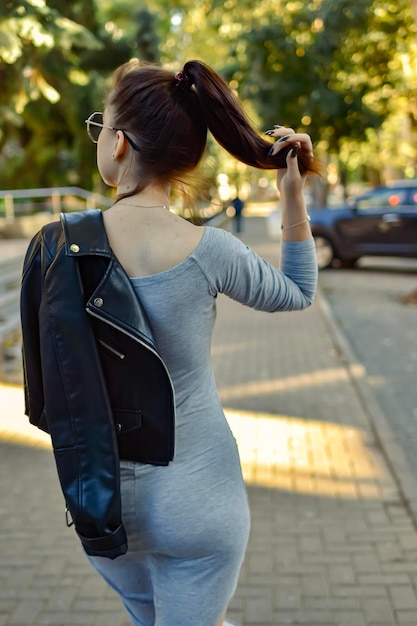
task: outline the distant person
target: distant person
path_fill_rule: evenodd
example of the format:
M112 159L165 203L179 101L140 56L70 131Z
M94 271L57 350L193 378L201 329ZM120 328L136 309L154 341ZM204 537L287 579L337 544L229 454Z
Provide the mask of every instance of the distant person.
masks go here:
M242 221L243 217L242 215L244 207L244 203L238 195L231 201L230 205L234 208L235 212L234 217L234 229L236 233L242 232Z
M249 508L236 444L221 407L210 362L210 346L218 293L223 293L247 306L269 312L305 309L311 304L316 290L317 274L316 255L303 196L305 173L316 169L310 136L280 127L265 133L279 140L272 144L250 125L237 98L219 75L200 61L190 61L178 72L132 61L115 71L113 87L106 100L103 113L95 112L86 120L88 134L97 147L98 169L104 182L117 190L114 204L108 211L92 210L61 215L61 221L48 224L31 242L25 259L21 298L26 410L32 423L51 433L58 472L68 511L90 562L120 597L135 626L221 626L237 583L249 535ZM191 173L202 159L208 132L238 160L258 168L278 169L277 182L283 205L283 233L281 270L269 264L231 234L221 229L194 225L169 210L171 187Z

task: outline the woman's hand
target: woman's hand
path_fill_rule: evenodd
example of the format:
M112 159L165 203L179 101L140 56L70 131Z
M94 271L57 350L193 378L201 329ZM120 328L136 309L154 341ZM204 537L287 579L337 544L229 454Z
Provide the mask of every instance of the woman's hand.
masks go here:
M273 130L267 131L265 134L278 139L271 149L271 154L276 154L283 149L290 147L289 151L286 158L287 164L287 169L277 169L277 186L280 193L288 196L294 194L301 193L304 185L305 177L300 174L299 170L297 157L298 151L302 151L308 158L313 159L313 148L311 139L309 135L304 133L297 133L291 128L280 126L275 126Z
M289 241L300 241L310 239L311 233L303 189L305 180L305 176L300 173L297 156L302 150L307 158L313 160L313 149L311 139L306 133L296 133L293 129L279 126L265 133L278 139L271 149L271 154L276 154L281 150L290 148L286 157L287 169L277 169L277 184L280 194L282 218L282 239Z

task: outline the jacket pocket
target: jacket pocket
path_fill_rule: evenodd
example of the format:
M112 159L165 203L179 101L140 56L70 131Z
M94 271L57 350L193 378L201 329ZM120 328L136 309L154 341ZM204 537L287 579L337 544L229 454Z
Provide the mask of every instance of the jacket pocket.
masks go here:
M142 427L142 415L141 410L119 409L114 409L113 412L116 429L119 435L125 434L133 431Z

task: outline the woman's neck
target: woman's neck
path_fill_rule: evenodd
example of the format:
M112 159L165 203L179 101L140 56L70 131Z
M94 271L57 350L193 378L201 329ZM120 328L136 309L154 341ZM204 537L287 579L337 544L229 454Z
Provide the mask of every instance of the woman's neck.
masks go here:
M169 207L170 199L169 186L162 186L150 185L140 192L129 195L125 195L127 191L118 188L117 192L117 197L122 196L122 197L114 202L115 206L121 206L154 207Z

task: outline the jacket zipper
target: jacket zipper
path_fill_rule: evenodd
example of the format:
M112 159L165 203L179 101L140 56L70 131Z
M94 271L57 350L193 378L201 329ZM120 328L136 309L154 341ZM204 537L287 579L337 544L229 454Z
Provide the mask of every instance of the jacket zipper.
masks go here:
M175 392L172 380L168 370L165 363L157 351L150 346L145 342L141 340L131 333L130 333L116 324L99 315L88 308L86 308L87 313L96 318L102 321L112 327L121 332L141 345L152 352L159 360L164 368L170 383L173 396L174 412L175 415Z
M120 352L116 349L103 340L102 339L98 339L99 344L100 344L106 349L117 357L122 360L124 359L126 355Z

